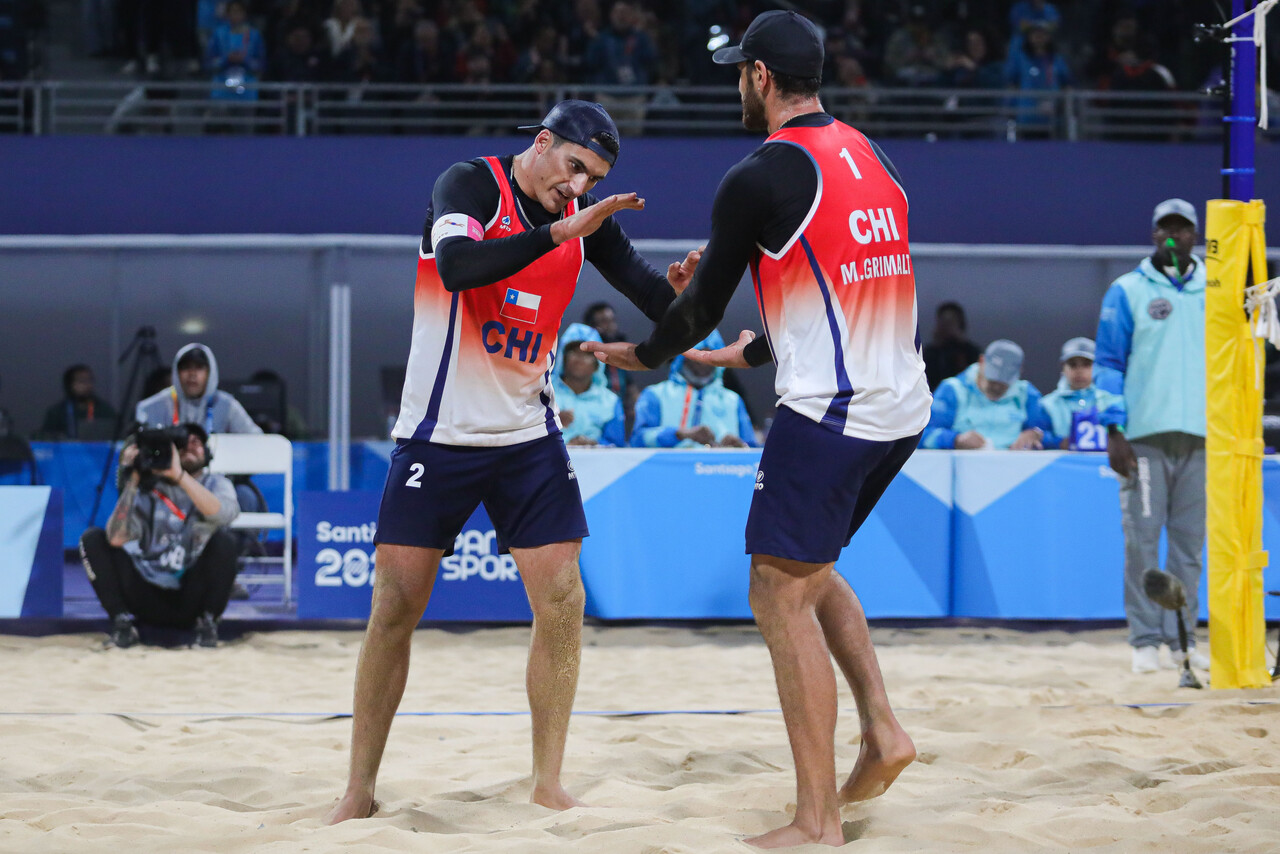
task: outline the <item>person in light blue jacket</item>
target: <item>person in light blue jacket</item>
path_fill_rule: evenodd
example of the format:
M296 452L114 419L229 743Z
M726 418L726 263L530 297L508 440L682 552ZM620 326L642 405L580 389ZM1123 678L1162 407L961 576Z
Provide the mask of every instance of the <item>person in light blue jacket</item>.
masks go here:
M754 430L744 403L739 395L725 388L722 381L724 368L707 366L678 356L672 362L668 380L646 387L638 398L630 445L637 447L757 447ZM726 345L718 332L714 330L695 349L720 350Z
M1044 431L1043 445L1047 448L1084 451L1107 451L1107 432L1114 425L1123 425L1125 420L1124 400L1122 396L1098 388L1093 382L1093 367L1095 355L1095 341L1084 336L1065 341L1061 353L1062 375L1055 390L1041 398L1040 416L1034 425Z
M593 328L581 323L572 323L561 335L558 355L552 382L556 402L562 425L562 435L567 445L616 447L625 445L623 408L618 396L607 388L604 367L592 353L581 350L579 346L583 341L601 342L600 334Z
M1095 380L1099 388L1124 396L1126 422L1110 427L1108 451L1110 465L1122 479L1120 495L1125 543L1125 604L1134 673L1152 672L1159 667L1159 645L1168 645L1177 664L1181 664L1175 615L1150 602L1142 586L1143 571L1159 567L1159 546L1162 529L1167 533L1168 557L1165 568L1183 583L1193 627L1199 606L1197 594L1205 536L1205 453L1206 417L1204 324L1206 275L1203 261L1192 254L1198 227L1196 208L1183 199L1169 199L1156 206L1152 218L1154 253L1113 283L1104 295L1098 329ZM1208 658L1191 649L1191 666L1207 668Z
M1028 381L1020 378L1024 352L1017 344L1004 338L990 343L979 360L957 376L944 380L935 392L929 421L919 447L930 449L1042 449L1044 431L1034 426L1039 417L1041 393Z

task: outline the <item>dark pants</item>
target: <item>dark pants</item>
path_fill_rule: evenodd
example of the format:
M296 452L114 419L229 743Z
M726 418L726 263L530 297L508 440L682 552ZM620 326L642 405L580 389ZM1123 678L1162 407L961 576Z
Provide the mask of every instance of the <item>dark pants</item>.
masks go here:
M180 588L176 590L165 589L150 583L138 572L130 556L121 548L111 546L103 528L91 528L82 535L80 542L82 561L96 594L109 617L131 612L139 623L185 629L193 627L198 617L207 612L218 618L226 608L237 573L237 544L229 532L221 529L212 536L194 565L183 574Z

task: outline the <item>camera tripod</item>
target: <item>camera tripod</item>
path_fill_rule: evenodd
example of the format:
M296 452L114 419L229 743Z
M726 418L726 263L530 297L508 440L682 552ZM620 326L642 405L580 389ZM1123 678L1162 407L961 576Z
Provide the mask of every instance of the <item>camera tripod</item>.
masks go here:
M156 329L151 326L143 326L138 329L133 338L118 358L116 363L121 366L132 358L132 363L119 405L116 419L100 479L97 485L89 522L91 527L95 525L103 494L115 457L116 446L123 434L129 404L133 397L135 384L141 376L146 378L154 369L163 367L156 343Z

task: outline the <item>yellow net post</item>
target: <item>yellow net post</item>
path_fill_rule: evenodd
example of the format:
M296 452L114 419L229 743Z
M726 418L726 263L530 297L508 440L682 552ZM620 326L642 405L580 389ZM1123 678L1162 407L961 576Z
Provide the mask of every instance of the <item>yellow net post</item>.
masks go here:
M1245 280L1251 266L1255 283L1266 279L1265 206L1262 201L1209 200L1206 221L1206 361L1207 403L1206 470L1209 622L1211 655L1211 684L1214 689L1263 687L1272 684L1266 662L1263 574L1268 558L1262 547L1262 397L1261 342L1253 337L1244 307Z

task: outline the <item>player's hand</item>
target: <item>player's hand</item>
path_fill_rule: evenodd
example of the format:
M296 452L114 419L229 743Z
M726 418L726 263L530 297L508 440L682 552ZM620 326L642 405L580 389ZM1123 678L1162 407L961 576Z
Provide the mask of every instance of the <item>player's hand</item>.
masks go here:
M749 447L745 441L737 435L730 433L726 433L724 437L717 443L719 447L728 448L745 448Z
M676 434L678 439L682 441L688 439L703 445L712 446L716 444L716 438L713 430L708 425L699 425L695 427L686 429L677 429Z
M557 246L567 241L585 237L595 232L608 217L621 210L644 210L645 200L634 193L615 194L584 208L578 212L554 223L550 229L554 242Z
M749 330L743 330L735 343L716 350L688 350L683 354L685 358L692 361L717 367L736 368L750 368L743 353L746 346L756 338L756 334Z
M560 410L559 413L562 427L567 427L573 423L574 419L574 414L573 410Z
M1132 476L1137 467L1136 455L1124 434L1117 431L1110 431L1108 438L1108 461L1112 470L1121 477L1127 479Z
M567 445L572 446L594 447L599 443L595 440L591 439L584 435L579 435L574 437L567 442Z
M1039 450L1043 449L1042 438L1042 432L1034 428L1028 428L1020 433L1010 447L1011 450Z
M683 262L669 264L666 278L677 294L682 293L690 282L705 250L705 244L689 252Z
M958 450L972 450L981 449L986 446L986 440L981 434L974 430L970 430L960 434L956 437L954 447Z
M649 369L635 357L636 345L624 342L605 344L597 342L586 341L579 344L582 350L593 353L602 363L624 370L633 371L645 371Z

